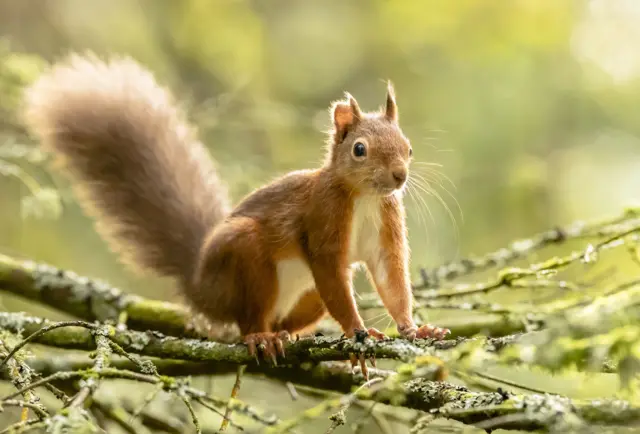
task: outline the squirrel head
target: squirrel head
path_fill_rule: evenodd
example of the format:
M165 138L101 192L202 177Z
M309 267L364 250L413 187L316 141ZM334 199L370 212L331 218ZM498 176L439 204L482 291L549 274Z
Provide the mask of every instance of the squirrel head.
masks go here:
M331 112L333 123L328 150L327 163L330 169L346 184L357 193L387 196L403 189L409 176L409 166L412 156L411 144L399 127L397 104L392 84L388 81L386 103L380 111L366 113L361 111L355 98L346 92L346 99L332 103Z

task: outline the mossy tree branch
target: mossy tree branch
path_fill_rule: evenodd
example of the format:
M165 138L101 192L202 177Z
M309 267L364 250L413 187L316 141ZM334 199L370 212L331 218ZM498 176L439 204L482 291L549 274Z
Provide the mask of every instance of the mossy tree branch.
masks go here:
M40 302L70 315L90 321L116 320L124 313L127 326L135 330L153 330L165 334L177 336L202 337L192 326L190 313L185 307L177 304L127 294L102 282L88 278L44 264L40 264L30 261L19 261L7 256L0 254L0 291L6 291L21 297ZM449 328L452 332L451 337L466 337L481 333L493 336L503 336L525 330L527 323L532 324L540 320L531 316L523 318L521 314L504 313L494 314L460 323L442 323L437 325ZM368 303L373 307L381 307L378 300L366 297L363 301L365 309Z
M86 425L86 430L93 423L85 408L88 400L92 398L101 380L117 378L162 386L163 391L175 394L185 403L192 417L197 433L201 432L199 420L191 402L196 402L215 412L220 413L219 408L226 408L228 412L240 412L249 416L255 420L269 425L277 422L276 418L266 418L258 411L236 399L226 400L213 397L188 385L188 382L159 375L154 365L149 360L142 360L129 354L116 340L117 334L112 326L81 324L80 328L75 322L67 322L58 327L43 320L39 321L28 320L32 324L39 322L46 325L34 331L20 343L16 344L12 351L6 350L3 359L4 366L11 368L21 356L21 349L25 342L36 342L44 337L63 332L72 337L79 332L87 336L75 336L76 343L84 340L83 345L95 347L96 351L90 368L71 371L57 371L46 377L33 381L14 382L18 390L0 399L0 403L8 400L12 402L17 395L24 395L31 407L37 407L37 395L33 392L37 388L58 381L78 381L79 388L74 397L65 402L63 409L50 418L44 407L37 412L38 416L49 425L56 425L57 430L68 430L77 424ZM134 365L141 373L110 366L110 360L113 353L124 357ZM8 327L9 319L0 327L4 333L21 333L30 327ZM18 430L29 425L25 416L14 428ZM15 375L9 370L7 377L14 379ZM27 367L27 373L32 368Z
M402 357L418 361L400 368L397 374L381 371L379 376L385 380L380 386L367 390L361 388L356 397L396 405L401 405L420 410L437 410L434 415L455 419L467 423L488 424L493 428L539 429L566 422L585 424L590 422L589 417L606 417L608 421L622 424L634 422L640 417L640 413L623 401L572 402L561 397L555 398L501 394L474 393L462 388L435 381L442 376L441 364L431 357L418 350L411 350ZM138 374L115 366L94 371L97 361L93 363L93 370L57 371L50 377L33 384L29 388L56 379L81 378L88 372L101 378L122 378L154 384L165 381L156 374ZM328 402L302 415L305 419L317 417L324 411L340 407L345 403L342 398ZM559 416L540 419L539 413L549 410L560 403L572 411L564 412L561 421ZM38 336L34 341L65 330L70 333L96 333L83 328L69 326L64 328L50 328L50 332ZM12 314L14 322L23 319L24 331L29 330L29 324L49 325L46 321L27 318L19 314ZM348 368L343 364L334 366L328 377L349 377ZM511 342L504 340L495 340L495 349L506 349ZM108 335L116 343L117 333L112 328L108 334L98 334L104 338ZM540 411L534 416L527 408L535 403ZM295 426L303 421L284 421L284 427ZM139 368L146 366L141 361L128 362ZM325 377L321 381L325 388L329 383L325 382L329 370L325 368ZM6 316L1 327L8 329L9 322ZM344 390L348 384L342 381L340 388ZM81 338L75 338L74 342L81 342ZM13 399L15 394L4 398ZM300 344L302 340L289 346ZM378 378L376 370L373 378ZM289 370L283 367L274 369ZM199 400L202 395L195 395Z
M420 308L475 310L490 314L487 318L452 327L457 338L441 342L419 341L411 343L398 339L359 342L322 336L299 339L286 346L287 356L275 367L254 361L243 344L225 344L202 339L191 329L189 312L181 306L128 295L106 285L56 268L0 256L0 289L59 308L88 322L55 324L43 319L14 313L0 313L0 327L6 335L32 335L25 341L65 348L97 351L94 361L60 360L64 367L36 361L29 366L19 357L23 351L17 342L6 346L4 368L21 362L23 369L52 373L46 378L35 378L5 399L13 403L22 394L26 407L35 408L35 386L51 387L54 380L74 381L76 393L72 399L61 398L69 410L65 424L85 423L93 413L108 417L125 427L118 415L141 415L139 411L90 402L99 381L119 378L157 385L183 399L197 428L199 424L194 408L196 403L218 412L226 408L260 418L240 401L215 398L194 390L180 379L186 375L231 372L246 364L248 373L259 373L277 379L346 393L363 384L363 376L337 360L347 360L352 352L406 362L395 370L371 370L372 377L377 380L345 398L327 401L315 409L346 411L345 403L365 399L430 412L415 428L419 429L432 418L445 417L491 429L499 428L540 429L580 429L599 424L610 426L640 423L637 409L628 402L619 400L573 401L563 397L474 392L442 381L450 370L462 378L472 378L487 362L528 364L555 369L573 366L581 370L611 366L622 376L632 377L637 372L640 334L636 325L640 310L640 281L636 278L605 288L590 288L589 295L582 294L580 285L551 278L551 274L577 263L597 261L598 252L637 241L640 226L637 209L626 210L621 216L588 225L575 225L568 234L552 237L548 234L515 245L523 255L541 246L584 237L594 242L585 249L520 268L500 269L496 278L485 283L456 285L444 288L416 290L416 299ZM513 305L501 306L483 301L451 301L455 298L483 295L500 288L525 289L535 288L564 290L564 296L525 310ZM278 431L322 415L312 409L299 418L274 425ZM362 308L380 308L378 300L366 295L360 303ZM14 427L21 429L38 425L38 419L23 419ZM541 330L497 338L487 336L527 330ZM112 327L126 318L126 327ZM481 270L481 266L468 268L469 273ZM504 264L516 256L505 255ZM469 337L481 331L485 337ZM46 420L47 413L36 414ZM554 351L537 351L542 347Z
M429 270L421 268L421 281L413 284L414 289L426 289L439 288L442 282L449 281L496 267L504 267L519 259L525 258L529 255L546 247L560 244L579 239L596 239L608 236L619 231L620 226L633 225L640 223L640 207L628 207L619 215L590 222L576 221L566 226L551 229L524 239L514 241L508 246L479 257L470 257L439 266Z
M112 328L110 339L127 351L152 357L209 362L222 362L252 365L257 363L254 357L249 355L246 344L226 344L198 339L182 338L163 335L157 332L142 332ZM286 357L278 363L284 365L335 360L348 360L350 354L363 352L366 356L404 360L429 352L430 339L412 344L406 341L389 339L381 341L367 339L364 343L348 339L338 339L326 337L307 337L285 345ZM15 333L24 333L28 335L39 332L43 327L51 327L48 333L38 334L32 342L68 349L94 350L96 346L91 331L83 327L70 326L59 328L52 327L55 323L47 320L18 313L0 312L0 328Z
M195 334L189 323L190 315L185 307L171 303L149 299L125 293L103 282L80 276L74 273L44 264L40 264L30 261L19 261L4 255L0 255L0 290L10 292L18 296L39 302L79 318L90 321L116 320L122 313L126 314L128 326L135 329L148 330L155 330L163 333L181 336Z

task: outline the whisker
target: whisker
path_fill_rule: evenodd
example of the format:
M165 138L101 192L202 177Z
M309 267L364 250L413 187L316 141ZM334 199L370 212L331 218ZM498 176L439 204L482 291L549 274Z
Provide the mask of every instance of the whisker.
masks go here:
M412 189L412 187L409 182L407 186L407 191L413 203L416 205L418 214L418 221L419 225L425 228L426 228L426 222L424 219L419 205ZM428 242L428 235L427 237L427 244Z
M391 325L393 321L393 319L389 314L389 320L385 328L385 330L389 328Z
M389 315L389 314L383 306L382 306L378 309L382 309L383 310L379 313L368 318L369 321L375 321L377 320L379 322L381 318L384 319L385 319L385 317Z
M427 211L433 224L437 224L435 219L424 198L420 195L418 191L416 191L416 196L420 202L424 207ZM433 195L431 191L426 189L422 186L414 179L410 181L413 183L411 185L417 189L421 190L423 192L428 195L432 196Z
M427 194L437 199L446 211L454 226L455 232L455 237L457 243L459 240L459 228L456 220L450 208L438 192L428 185L421 185L418 181L414 179L414 183L416 187L420 189Z
M386 312L384 312L384 314L379 318L373 322L369 323L371 327L375 327L383 321L388 317L391 319L393 318ZM389 322L388 324L390 324ZM387 327L388 329L388 326Z
M417 190L413 184L413 183L410 177L407 190L412 200L415 204L418 215L418 225L422 228L425 235L425 243L430 246L431 240L429 229L425 213L427 213L431 216L431 220L435 225L435 221L431 213L431 212L426 203ZM437 237L436 242L437 244Z
M434 169L426 167L419 167L418 170L423 170L422 175L436 177L433 179L437 179L444 178L447 182L451 184L454 189L458 189L457 188L453 180L444 173L439 171L436 169ZM416 173L420 173L415 169L411 172Z
M464 214L460 205L454 194L453 194L440 182L436 181L436 182L454 202L460 214L462 223L464 223ZM425 180L423 176L418 173L414 173L414 176L415 175L425 183L428 184L427 180ZM454 188L455 190L455 186L454 184Z
M435 183L444 188L443 184L441 179L431 176L431 174L420 174L419 172L413 171L411 175L414 177L416 177L422 181L426 183L430 182Z
M442 164L433 162L425 162L415 161L411 163L413 164L426 166L435 167L444 167Z
M407 185L407 191L409 195L412 200L416 205L418 210L418 216L421 224L422 223L426 228L426 223L425 216L419 211L422 211L421 206L423 203L419 201L418 193L415 189L410 178Z

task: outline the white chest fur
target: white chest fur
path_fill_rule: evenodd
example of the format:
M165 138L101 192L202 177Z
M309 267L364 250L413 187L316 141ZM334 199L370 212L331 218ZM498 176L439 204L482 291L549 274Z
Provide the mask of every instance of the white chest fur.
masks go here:
M373 261L376 266L379 262L381 257L380 238L379 234L382 224L379 199L372 197L362 197L355 200L352 219L348 258L350 264L355 264L360 262ZM275 307L276 320L283 319L293 308L303 294L315 287L313 276L308 266L302 259L296 258L282 260L277 263L278 291ZM386 280L384 267L375 267L375 276L377 281Z
M379 256L380 246L380 232L382 224L380 209L381 204L379 198L372 196L358 197L354 202L348 258L351 264L368 261Z

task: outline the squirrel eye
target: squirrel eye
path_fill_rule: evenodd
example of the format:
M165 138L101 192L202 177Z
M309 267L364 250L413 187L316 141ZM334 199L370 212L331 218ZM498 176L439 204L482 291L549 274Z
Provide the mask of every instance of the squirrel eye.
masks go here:
M362 158L366 156L366 149L365 145L361 142L356 142L354 145L353 149L353 153L354 157L358 158Z
M411 157L413 155L413 151L412 148L409 148L409 156Z

